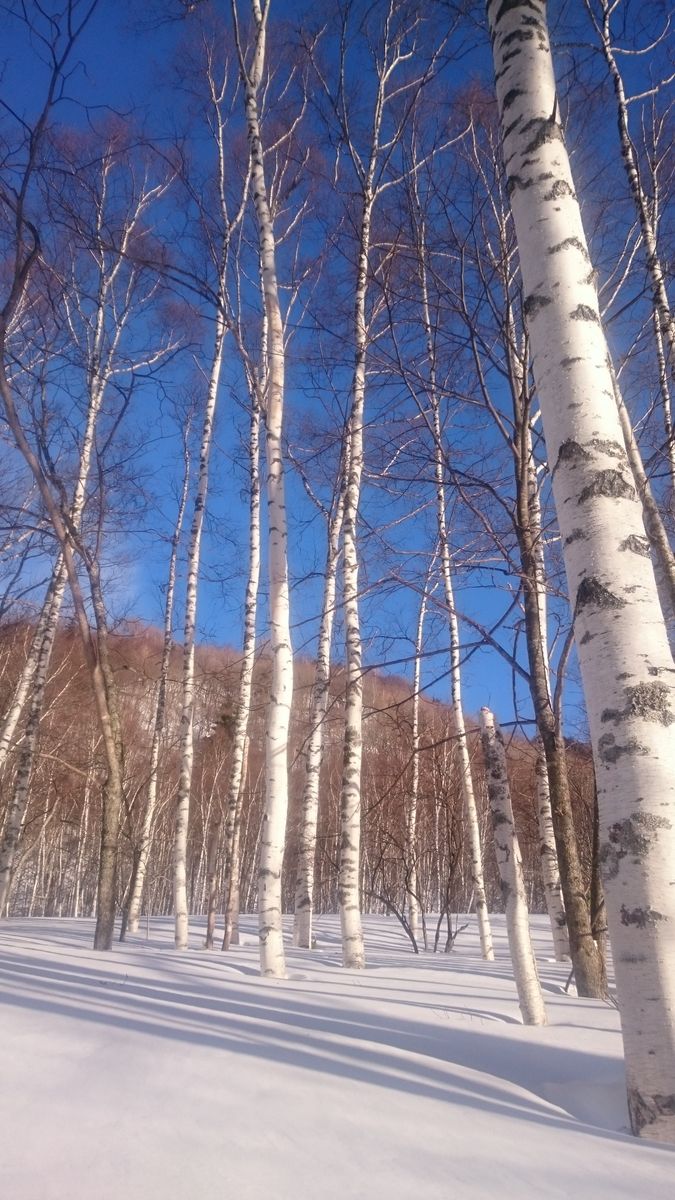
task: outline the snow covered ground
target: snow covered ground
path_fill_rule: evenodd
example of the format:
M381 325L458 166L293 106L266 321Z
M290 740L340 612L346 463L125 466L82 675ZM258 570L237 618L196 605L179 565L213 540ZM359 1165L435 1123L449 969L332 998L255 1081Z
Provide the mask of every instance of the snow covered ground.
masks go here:
M481 962L473 919L451 955L414 955L394 919L365 918L369 965L364 973L341 969L337 918L319 918L317 951L288 950L288 980L270 981L259 978L254 918L244 918L245 944L226 955L202 950L203 923L193 923L191 951L174 953L170 921L152 921L149 941L142 934L105 956L91 951L91 921L15 920L0 925L0 1196L9 1200L342 1200L558 1200L649 1200L675 1194L675 1152L627 1137L618 1013L610 1006L563 994L568 968L548 961L550 942L543 918L532 922L550 1024L537 1030L521 1026L501 917L494 919L497 962Z

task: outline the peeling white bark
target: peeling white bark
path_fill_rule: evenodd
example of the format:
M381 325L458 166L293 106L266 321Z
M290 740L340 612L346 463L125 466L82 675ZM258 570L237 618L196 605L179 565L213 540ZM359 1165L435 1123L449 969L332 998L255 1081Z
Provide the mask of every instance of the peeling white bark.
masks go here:
M534 374L540 402L575 625L575 634L591 730L600 808L600 850L625 1047L629 1108L634 1132L658 1140L675 1142L675 957L672 950L675 925L675 689L673 663L642 522L642 508L630 472L614 395L612 374L589 255L560 122L543 0L489 0L487 8L493 42L498 101L503 125L504 155L520 257Z

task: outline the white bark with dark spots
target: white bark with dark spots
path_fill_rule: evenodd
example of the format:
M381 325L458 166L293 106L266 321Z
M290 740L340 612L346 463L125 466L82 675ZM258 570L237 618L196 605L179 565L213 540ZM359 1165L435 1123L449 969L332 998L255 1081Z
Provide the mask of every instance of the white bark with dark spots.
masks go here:
M293 658L290 633L290 610L287 549L287 523L282 436L285 390L285 343L277 274L275 232L266 177L258 99L266 57L266 26L270 1L250 0L254 26L254 42L250 65L246 64L239 37L236 0L232 4L243 87L250 158L253 199L257 223L268 346L265 409L268 522L268 549L270 636L272 656L272 676L266 730L266 790L260 846L258 897L261 972L266 976L285 977L285 960L283 942L281 876L284 856L288 802L288 743L293 682Z
M642 506L629 467L614 394L612 374L592 268L559 116L544 2L540 0L489 0L487 8L492 37L506 170L518 242L535 381L537 385L562 541L596 770L600 816L600 851L625 1048L629 1106L633 1131L650 1138L675 1143L675 673L642 521Z
M543 997L530 936L529 921L521 853L515 828L504 745L501 731L491 711L484 707L480 714L481 737L487 775L488 791L497 862L499 870L510 952L523 1022L529 1025L542 1025L547 1023Z

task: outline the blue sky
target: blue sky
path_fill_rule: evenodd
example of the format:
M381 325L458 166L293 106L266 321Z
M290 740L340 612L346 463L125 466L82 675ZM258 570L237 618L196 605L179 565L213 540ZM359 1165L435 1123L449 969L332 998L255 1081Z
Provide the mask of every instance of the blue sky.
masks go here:
M171 66L182 31L177 23L135 28L139 7L130 3L118 5L103 1L94 15L77 51L78 63L67 86L76 103L63 103L58 118L79 127L100 123L107 112L136 113L135 121L148 132L169 137L182 126L184 101L171 88ZM115 611L159 623L167 549L163 538L172 523L178 486L180 443L167 400L185 390L193 377L188 359L176 362L173 376L163 378L161 391L150 381L140 388L129 429L139 442L134 469L151 476L152 510L137 534L116 534L108 541L108 596ZM242 381L228 364L221 393L211 471L211 489L200 601L200 629L205 641L238 644L246 551L245 450L246 415L234 399ZM299 479L292 471L287 477L295 647L304 654L312 653L324 550L321 519L312 512ZM411 669L399 661L411 655L418 604L417 590L392 585L364 593L363 612L366 664L386 663L398 673L409 675ZM467 709L489 703L507 720L513 715L513 683L510 668L493 650L479 649L468 658L463 676ZM11 23L3 40L2 94L11 95L13 107L29 116L45 76L34 51ZM457 608L472 612L478 620L489 625L506 606L511 581L498 573L467 571L458 575ZM443 621L436 615L430 622L424 680L433 695L446 698ZM287 406L289 435L292 441L301 419L312 414L313 396L300 379L291 343ZM408 559L407 573L417 587L423 578L427 519L406 525L397 537ZM371 584L392 569L373 539L363 544L363 581ZM490 75L486 47L469 38L461 56L465 76ZM386 512L387 498L366 485L363 517L372 525ZM281 0L273 4L271 20L297 17L297 5ZM481 451L490 455L496 447L495 434L487 430ZM522 680L515 685L520 709L527 711ZM208 347L209 329L204 325L196 354ZM569 695L574 702L579 692L572 680ZM475 636L465 627L467 644ZM143 8L144 19L155 10Z

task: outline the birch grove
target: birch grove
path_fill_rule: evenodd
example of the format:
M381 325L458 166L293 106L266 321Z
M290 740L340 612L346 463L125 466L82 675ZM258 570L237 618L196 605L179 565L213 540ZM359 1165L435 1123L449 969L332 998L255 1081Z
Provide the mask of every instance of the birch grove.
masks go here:
M259 871L259 915L261 970L264 975L285 976L282 923L281 878L288 800L288 737L293 679L293 661L290 632L287 536L282 439L285 374L285 342L277 276L275 235L267 187L258 100L266 61L267 25L271 0L250 0L255 33L252 54L248 65L241 37L237 6L233 0L232 8L239 64L242 78L251 169L251 183L257 224L267 336L265 415L266 483L268 511L268 561L271 644L274 664L266 731L266 796Z
M547 1022L529 925L560 1013L577 1007L619 1028L608 998L620 1008L631 1129L646 1139L675 1143L675 971L672 960L675 559L673 555L673 324L669 291L674 189L669 25L660 2L590 0L555 11L562 67L557 91L545 0L489 0L478 10L406 0L316 0L289 8L262 0L169 0L138 19L132 37L105 4L63 0L55 7L7 5L7 69L0 82L0 718L0 919L90 921L96 950L143 957L173 932L173 956L191 974L189 946L229 951L203 961L214 988L255 950L275 992L304 991L304 970L348 969L344 986L370 987L369 918L386 918L392 968L401 952L455 1006L468 951L485 980L514 976L503 1001L528 1024ZM99 64L92 45L119 46L120 71ZM126 68L143 58L148 78Z

